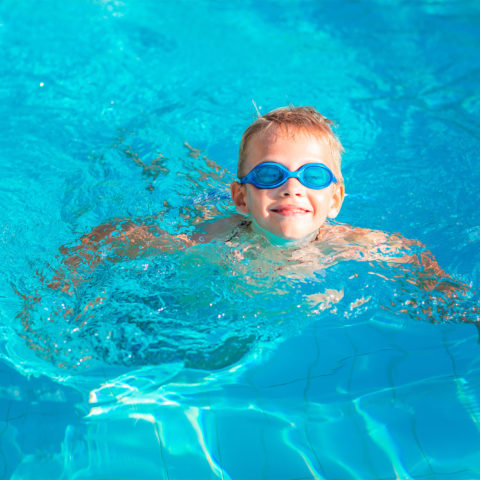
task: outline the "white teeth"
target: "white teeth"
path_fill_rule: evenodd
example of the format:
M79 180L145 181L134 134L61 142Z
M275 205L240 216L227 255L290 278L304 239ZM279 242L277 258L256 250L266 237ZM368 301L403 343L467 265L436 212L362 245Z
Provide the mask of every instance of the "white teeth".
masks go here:
M279 208L275 209L271 209L275 212L284 212L301 213L308 213L308 210L300 208Z

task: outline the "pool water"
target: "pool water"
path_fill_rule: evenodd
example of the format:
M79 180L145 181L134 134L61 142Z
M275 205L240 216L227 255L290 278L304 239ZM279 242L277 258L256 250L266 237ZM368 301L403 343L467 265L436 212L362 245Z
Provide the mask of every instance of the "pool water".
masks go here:
M479 162L480 5L472 1L228 1L82 0L62 3L4 0L0 5L1 64L0 213L1 273L0 302L0 479L223 479L326 480L480 479L480 369L479 358L480 216L478 208ZM333 121L346 151L341 165L348 193L337 222L414 238L426 245L408 253L431 252L448 275L454 294L422 287L420 266L348 259L348 245L330 254L320 245L289 249L274 248L254 234L242 234L226 244L222 239L184 250L140 253L135 259L119 252L122 228L129 219L152 230L189 234L199 222L233 215L229 195L240 137L257 113L289 104L315 106ZM104 242L97 254L104 260L92 269L85 260L72 269L59 250L75 252L83 235L104 224L114 225L111 244ZM76 288L62 288L77 279Z

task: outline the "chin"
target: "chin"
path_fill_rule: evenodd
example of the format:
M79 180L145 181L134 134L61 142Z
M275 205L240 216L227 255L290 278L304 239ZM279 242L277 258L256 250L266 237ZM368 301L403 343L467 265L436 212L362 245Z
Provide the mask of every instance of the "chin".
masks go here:
M278 229L279 233L277 235L289 240L296 240L304 238L313 234L314 232L317 233L320 227L312 227L312 225L284 225Z
M282 231L276 234L278 236L286 240L298 240L303 238L313 233L312 231L305 232L303 231Z

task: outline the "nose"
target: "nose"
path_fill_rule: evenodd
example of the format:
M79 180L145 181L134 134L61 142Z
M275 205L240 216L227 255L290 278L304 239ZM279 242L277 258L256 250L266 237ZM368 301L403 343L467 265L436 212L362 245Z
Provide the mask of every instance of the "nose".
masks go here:
M289 178L284 184L279 187L281 196L290 197L290 196L295 197L301 197L305 195L305 187L300 182L297 178Z

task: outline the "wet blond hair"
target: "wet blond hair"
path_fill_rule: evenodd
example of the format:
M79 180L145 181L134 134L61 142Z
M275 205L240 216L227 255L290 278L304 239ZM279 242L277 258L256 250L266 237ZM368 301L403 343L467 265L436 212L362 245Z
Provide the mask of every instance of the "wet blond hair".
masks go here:
M239 152L239 157L237 169L237 176L240 178L248 173L243 171L247 156L247 151L248 145L252 137L258 134L275 135L279 129L283 129L288 133L294 133L298 132L310 134L326 140L330 147L335 165L335 174L339 182L343 182L343 178L341 172L341 155L344 150L339 140L332 130L333 122L322 115L313 107L307 106L294 107L293 106L279 108L257 118L245 131L242 135Z

